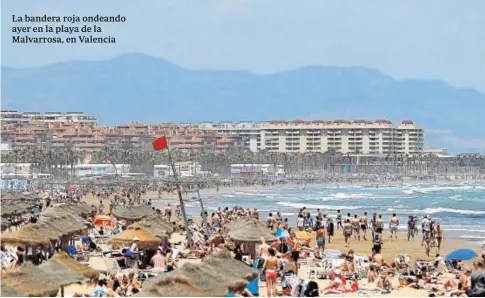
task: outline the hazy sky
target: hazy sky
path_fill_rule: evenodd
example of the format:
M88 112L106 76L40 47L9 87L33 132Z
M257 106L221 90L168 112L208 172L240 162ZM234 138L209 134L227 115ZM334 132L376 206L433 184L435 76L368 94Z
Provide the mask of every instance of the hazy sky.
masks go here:
M458 87L473 87L485 93L485 0L399 0L334 1L314 0L297 1L283 0L194 0L190 1L178 0L89 0L77 1L55 0L2 0L2 65L13 67L30 67L70 60L93 60L104 59L124 53L139 52L166 59L187 68L242 69L260 73L274 72L308 65L363 66L376 68L396 78L418 78L441 79ZM32 15L114 15L121 14L127 17L126 23L103 26L105 33L116 37L118 43L111 45L62 44L39 45L11 44L12 14L27 14Z

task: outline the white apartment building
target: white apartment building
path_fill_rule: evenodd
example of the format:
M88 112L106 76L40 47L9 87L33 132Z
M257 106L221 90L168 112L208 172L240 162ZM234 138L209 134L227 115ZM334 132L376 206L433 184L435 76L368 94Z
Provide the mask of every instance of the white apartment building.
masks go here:
M266 150L272 152L325 152L331 150L345 154L383 155L394 154L414 154L423 153L423 129L417 126L411 121L407 120L397 125L388 120L377 120L373 122L364 120L358 120L351 122L346 120L324 121L317 120L313 121L304 121L300 120L288 121L277 120L275 121L257 123L247 122L234 123L230 122L213 123L209 122L197 124L199 128L234 134L243 137L245 146L254 152L261 150Z
M68 112L64 113L60 112L48 112L44 113L36 112L20 112L12 110L0 111L1 123L4 124L11 124L26 125L30 121L34 120L47 123L58 123L71 122L82 123L89 126L97 124L97 119L95 116L87 115L82 112Z
M209 130L213 130L222 133L230 134L242 137L241 138L244 143L244 147L249 148L253 152L258 152L261 148L261 138L260 123L246 122L232 123L234 122L221 122L217 123L209 122L205 122L197 125L199 129Z
M305 121L297 120L292 122L284 121L275 121L261 124L260 128L261 134L261 148L273 152L325 152L331 150L345 154L383 155L392 154L417 154L423 152L423 129L416 127L412 121L404 121L398 126L387 120L378 120L374 122L359 120L352 122L344 120L328 121Z

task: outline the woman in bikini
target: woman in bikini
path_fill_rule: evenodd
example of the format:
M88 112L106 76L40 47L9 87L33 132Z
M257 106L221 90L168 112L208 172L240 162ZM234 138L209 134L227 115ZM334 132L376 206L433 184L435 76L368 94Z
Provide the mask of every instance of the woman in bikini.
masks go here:
M436 242L438 253L440 250L443 239L443 236L444 232L439 223L436 227Z
M331 280L331 281L328 286L322 289L321 291L324 295L329 294L341 294L345 293L346 287L345 289L345 285L342 280L342 279L333 272L331 272L329 276Z
M277 272L279 265L279 261L276 257L276 251L271 247L269 248L268 249L269 257L266 259L263 267L265 271L266 276L267 288L267 293L268 297L276 297L277 274Z
M352 234L352 224L350 223L350 219L347 219L344 225L343 230L343 231L346 247L349 247L350 245L350 241Z

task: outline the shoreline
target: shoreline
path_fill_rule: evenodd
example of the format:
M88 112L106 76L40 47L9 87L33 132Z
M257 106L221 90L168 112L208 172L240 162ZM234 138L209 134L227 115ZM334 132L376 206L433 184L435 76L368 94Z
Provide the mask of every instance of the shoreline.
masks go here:
M241 186L237 185L233 186L225 186L219 187L219 191L214 187L200 189L200 195L229 195L236 191L242 191L264 189L278 189L299 188L303 189L308 188L313 188L318 186L331 188L340 187L344 188L352 186L359 187L371 187L378 185L378 187L398 187L402 185L415 184L438 183L436 184L445 183L468 183L466 184L483 183L485 186L485 180L465 180L462 179L458 180L439 180L407 181L403 182L399 181L387 181L375 182L371 181L367 182L339 182L300 184L293 183L283 184L279 184L264 186L258 184L247 186ZM152 201L161 201L178 200L178 195L176 192L168 193L164 192L162 198L158 198L158 194L155 192L148 192L144 198L148 199L152 199ZM192 192L188 191L188 197L197 196L197 192ZM231 199L222 197L218 200ZM185 196L184 191L182 196Z
M232 200L232 196L237 192L248 192L256 193L260 190L307 189L310 191L314 188L330 188L336 191L337 187L348 188L354 187L358 188L365 187L371 188L379 184L379 188L407 186L431 184L432 187L437 186L441 186L462 184L463 186L472 185L485 186L484 180L440 180L438 181L408 181L401 183L401 181L384 181L379 183L371 182L357 182L353 183L347 182L341 183L334 182L314 184L278 184L265 186L259 185L254 185L242 186L236 185L219 187L219 191L215 188L210 188L200 189L200 194L203 200L205 196L210 196L211 204L204 206L208 210L214 210L214 204L227 205L227 202ZM476 233L466 234L469 229L474 229L473 225L454 225L453 222L442 223L447 238L465 242L471 244L475 244L485 240L485 231ZM157 192L149 191L141 198L146 200L151 199L154 206L159 207L166 206L169 202L173 205L178 203L178 195L176 192L168 193L164 192L159 200ZM292 212L282 211L284 217L288 218L292 226L297 225L294 223L298 209L296 206ZM407 221L406 215L411 215L411 213L401 213L396 210L401 219L401 223L399 227L399 231L407 231L406 221ZM193 209L187 213L192 213L192 217L199 215L200 209L198 204L190 203L188 209ZM193 192L183 192L184 201L197 196L197 191ZM270 211L275 212L280 208L275 206L273 210L264 210L260 209L260 217L264 219ZM87 195L84 200L90 204L97 204L98 200ZM328 216L334 218L337 211L330 208ZM429 208L439 208L440 205L432 205L430 201ZM310 206L310 210L314 213L314 208ZM384 214L385 219L387 214Z

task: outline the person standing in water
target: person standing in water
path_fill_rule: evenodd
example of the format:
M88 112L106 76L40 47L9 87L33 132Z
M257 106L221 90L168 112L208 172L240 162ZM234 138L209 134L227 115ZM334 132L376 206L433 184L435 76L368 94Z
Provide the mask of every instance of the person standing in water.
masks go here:
M366 232L368 228L367 212L364 212L364 215L360 217L360 221L359 219L361 229L363 234L363 239L366 240L367 240L366 236Z
M337 229L338 231L341 227L343 230L342 221L342 213L341 215L340 210L337 210L337 215L336 219L337 223Z
M374 213L371 221L372 229L372 238L373 240L376 232L377 226L377 215L378 214Z
M393 238L393 234L395 238L396 241L397 239L397 235L399 223L399 220L396 214L394 213L391 219L389 224L390 232L390 239L392 242Z

